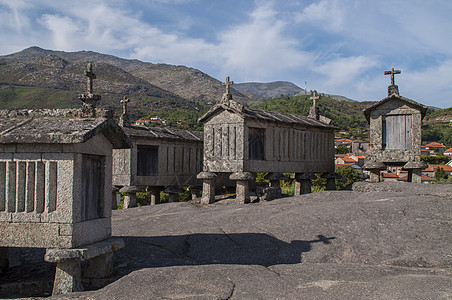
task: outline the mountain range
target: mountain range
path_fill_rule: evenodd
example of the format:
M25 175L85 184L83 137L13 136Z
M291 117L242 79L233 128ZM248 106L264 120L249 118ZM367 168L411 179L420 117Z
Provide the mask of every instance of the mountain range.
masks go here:
M201 125L196 124L197 118L213 104L220 100L224 91L222 82L197 69L181 66L144 62L134 59L125 59L114 56L88 51L70 52L47 50L36 47L30 47L19 52L0 57L0 109L27 108L62 108L77 107L81 105L78 95L86 92L86 78L84 74L88 62L93 62L96 76L93 92L102 96L99 106L114 109L119 115L121 98L126 95L130 100L129 111L134 119L158 115L167 118L186 121L191 128L202 129ZM289 113L307 115L311 102L305 96L305 90L288 81L277 81L266 83L252 82L235 84L230 88L235 100L253 107L271 110L282 110ZM318 91L322 97L318 103L322 113L333 118L333 124L348 131L351 126L366 127L361 110L371 103L354 101L339 95L324 94ZM449 110L442 110L427 117L429 124L433 124L438 120L442 125L452 120Z

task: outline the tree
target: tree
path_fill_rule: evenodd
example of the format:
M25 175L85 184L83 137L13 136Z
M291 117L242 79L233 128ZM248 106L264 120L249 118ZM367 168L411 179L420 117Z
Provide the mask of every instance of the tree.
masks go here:
M340 175L340 179L336 179L336 189L340 190L345 188L349 186L354 183L354 182L363 180L363 177L354 169L350 166L346 165L344 166L339 166L335 168L335 172Z
M338 154L346 154L350 152L350 148L345 145L338 145L335 149L335 153Z
M442 167L440 167L436 169L435 174L435 179L438 181L445 179L449 178L448 177L445 171Z

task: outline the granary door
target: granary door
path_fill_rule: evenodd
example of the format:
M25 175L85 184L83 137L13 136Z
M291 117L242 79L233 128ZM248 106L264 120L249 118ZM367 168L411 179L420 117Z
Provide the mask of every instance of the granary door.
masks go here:
M89 155L82 155L82 186L81 219L84 221L99 218L102 216L101 210L104 194L104 177L105 159L103 156Z
M383 145L382 146L383 150L406 150L411 149L411 126L412 120L411 115L389 115L387 116L383 116L382 141Z
M265 152L264 148L265 142L265 129L261 128L256 128L250 127L248 131L249 133L248 144L249 142L249 159L252 160L265 160Z
M138 146L137 151L137 176L158 176L158 146Z

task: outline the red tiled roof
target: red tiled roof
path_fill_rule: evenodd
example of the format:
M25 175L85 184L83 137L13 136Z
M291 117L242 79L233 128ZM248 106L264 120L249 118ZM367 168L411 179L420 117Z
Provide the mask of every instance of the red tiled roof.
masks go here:
M427 172L433 172L437 170L435 169L442 168L447 172L452 172L452 167L448 165L430 164L429 164L427 168L422 171Z
M349 157L348 157L341 158L344 160L344 162L349 163L356 163L357 161Z
M335 142L348 143L352 143L352 140L344 138L339 138L341 139L335 139Z
M385 178L398 178L397 174L395 173L382 173L384 179Z
M437 142L432 142L428 144L427 143L426 147L444 147L446 146L442 144Z
M422 175L421 177L421 181L434 181L437 180L428 176ZM407 181L408 176L403 176L405 177L401 177L397 180L402 181Z
M444 151L446 153L450 153L448 152L452 153L452 147Z

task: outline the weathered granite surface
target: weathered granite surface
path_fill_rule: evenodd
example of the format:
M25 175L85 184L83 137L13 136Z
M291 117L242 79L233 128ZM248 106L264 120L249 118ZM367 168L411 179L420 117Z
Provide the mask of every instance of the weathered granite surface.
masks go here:
M352 191L330 191L280 199L269 202L243 205L224 205L221 201L208 205L195 206L189 203L171 203L152 207L148 206L113 212L112 223L113 235L125 239L126 247L116 252L117 280L99 290L65 295L57 299L180 299L447 299L452 297L452 259L451 228L452 210L452 190L450 185L383 183L374 184L364 183L355 184ZM6 277L0 277L2 287Z

